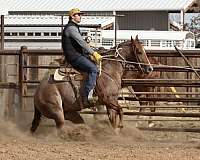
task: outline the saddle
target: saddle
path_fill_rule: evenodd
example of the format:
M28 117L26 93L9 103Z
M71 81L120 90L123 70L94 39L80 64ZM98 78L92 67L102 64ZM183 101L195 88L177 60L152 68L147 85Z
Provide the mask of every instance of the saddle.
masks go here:
M57 68L59 69L54 70L53 74L54 76L53 75L53 80L57 82L62 81L71 81L72 79L76 81L82 81L83 79L83 74L78 71L71 66L70 64L65 61L64 57L60 57L62 58L54 59L54 62L56 62L60 65L58 66L64 66L61 68Z
M56 59L55 61L59 63L60 66L64 66L62 68L54 69L52 73L52 71L50 72L51 76L50 75L49 83L53 83L68 82L70 83L73 89L76 99L77 102L75 103L78 103L82 109L85 108L91 108L88 106L84 106L82 103L82 99L80 95L80 93L82 89L82 84L86 78L87 77L87 73L82 73L79 71L75 69L69 64L63 63L63 61L59 61L62 59ZM80 81L80 83L76 83L76 81ZM93 105L92 107L94 107Z
M73 80L76 81L80 81L84 80L84 75L78 71L73 68L58 68L60 69L56 69L54 73L54 81L58 82L61 81L69 81Z

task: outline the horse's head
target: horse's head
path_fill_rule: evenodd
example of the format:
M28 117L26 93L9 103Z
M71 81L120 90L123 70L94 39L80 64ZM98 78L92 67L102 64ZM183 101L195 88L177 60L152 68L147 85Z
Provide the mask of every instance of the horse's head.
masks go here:
M153 68L148 58L145 50L138 38L138 36L136 36L135 41L132 37L131 35L132 50L134 54L135 63L136 62L139 64L135 65L140 71L141 71L145 73L149 73L153 71Z

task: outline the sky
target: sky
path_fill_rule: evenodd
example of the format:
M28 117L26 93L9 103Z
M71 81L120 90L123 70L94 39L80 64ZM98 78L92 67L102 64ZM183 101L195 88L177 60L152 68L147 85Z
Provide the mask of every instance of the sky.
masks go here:
M199 15L200 17L200 13L186 13L185 16L185 23L190 23L191 22L191 18L194 16L198 16ZM180 22L180 13L170 13L169 17L171 21L172 20L173 20L177 22Z

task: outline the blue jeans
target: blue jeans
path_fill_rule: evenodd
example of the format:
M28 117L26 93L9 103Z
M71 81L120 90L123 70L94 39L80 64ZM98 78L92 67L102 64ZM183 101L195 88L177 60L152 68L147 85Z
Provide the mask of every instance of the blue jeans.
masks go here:
M72 62L71 63L71 64L74 68L83 72L89 73L88 74L88 76L85 82L83 89L84 89L82 93L81 94L82 97L87 97L88 99L89 92L95 87L96 83L97 76L98 72L97 66L90 60L83 56L80 56L78 59Z

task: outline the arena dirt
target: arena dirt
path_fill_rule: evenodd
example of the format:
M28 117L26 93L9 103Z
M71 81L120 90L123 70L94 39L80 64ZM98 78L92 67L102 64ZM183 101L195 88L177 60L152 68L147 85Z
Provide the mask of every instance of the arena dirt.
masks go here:
M103 160L107 159L112 160L114 159L119 160L156 160L200 160L200 133L169 132L141 131L135 128L135 124L132 122L125 122L123 131L122 131L121 135L115 135L106 120L98 123L93 119L95 118L85 117L86 125L75 125L67 121L65 125L64 132L60 132L59 135L55 128L54 123L48 122L44 119L42 123L35 134L31 135L29 132L30 123L22 126L20 126L8 121L0 121L0 159L5 160L13 159L14 160L53 160L58 159L69 160Z

